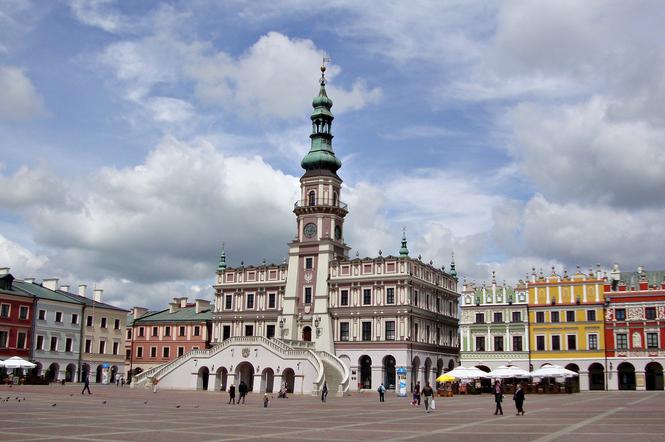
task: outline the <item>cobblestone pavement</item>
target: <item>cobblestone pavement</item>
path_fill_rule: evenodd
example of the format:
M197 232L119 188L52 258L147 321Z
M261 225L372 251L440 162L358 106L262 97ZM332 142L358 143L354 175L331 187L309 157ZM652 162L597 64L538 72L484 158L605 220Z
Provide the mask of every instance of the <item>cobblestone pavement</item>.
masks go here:
M356 394L342 398L332 397L324 404L314 397L291 396L287 399L273 399L267 409L262 407L261 395L249 394L246 406L227 405L228 395L218 392L159 391L155 394L148 390L91 385L92 395L81 396L79 385L57 386L0 386L1 441L54 440L139 441L177 441L282 440L286 441L351 440L409 440L504 441L665 441L665 392L590 392L571 395L528 395L525 404L526 416L515 416L514 405L508 396L504 403L505 416L494 416L493 396L465 396L437 399L437 410L427 415L424 409L410 406L408 399L386 394L386 402L379 404L377 394Z

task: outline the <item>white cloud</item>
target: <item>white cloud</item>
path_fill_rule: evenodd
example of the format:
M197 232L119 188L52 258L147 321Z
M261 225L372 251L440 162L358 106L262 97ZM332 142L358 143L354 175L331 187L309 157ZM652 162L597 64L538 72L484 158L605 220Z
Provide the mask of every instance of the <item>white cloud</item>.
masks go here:
M43 101L32 82L24 72L20 68L12 66L0 66L0 120L21 121L28 120L44 113Z
M411 126L402 127L396 130L381 135L385 138L392 140L404 140L420 138L430 138L452 136L454 132L444 127L424 125L415 125Z
M90 26L97 27L107 32L113 33L122 31L127 29L129 25L128 19L111 7L116 4L115 0L70 0L70 7L76 18L83 23Z
M2 267L10 267L10 271L16 277L32 277L45 269L48 263L48 258L33 252L27 248L11 240L0 234L0 263Z
M192 105L184 100L168 97L152 97L146 100L146 107L153 112L153 118L158 121L169 123L176 123L183 122L190 119L194 116L194 110Z
M519 104L507 114L506 121L510 134L513 155L520 161L522 170L538 187L544 194L561 201L570 200L576 201L601 202L618 206L637 206L660 205L665 201L665 194L661 191L665 186L665 149L665 127L658 127L640 120L615 120L609 114L609 109L618 104L602 97L595 97L587 102L575 105L549 107L528 103Z

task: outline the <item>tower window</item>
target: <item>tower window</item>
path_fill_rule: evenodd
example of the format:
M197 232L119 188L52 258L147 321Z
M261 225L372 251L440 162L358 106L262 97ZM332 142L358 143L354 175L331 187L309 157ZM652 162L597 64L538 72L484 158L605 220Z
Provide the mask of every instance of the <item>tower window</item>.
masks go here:
M310 191L308 194L308 205L311 206L315 206L316 204L316 196L315 191Z

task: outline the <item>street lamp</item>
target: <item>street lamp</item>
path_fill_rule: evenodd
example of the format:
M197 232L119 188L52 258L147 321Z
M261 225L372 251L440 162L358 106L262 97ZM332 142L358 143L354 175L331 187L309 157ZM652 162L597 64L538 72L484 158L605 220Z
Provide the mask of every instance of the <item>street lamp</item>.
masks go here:
M321 320L320 316L318 317L316 317L314 323L316 330L317 337L320 337L321 333L321 329L319 327Z

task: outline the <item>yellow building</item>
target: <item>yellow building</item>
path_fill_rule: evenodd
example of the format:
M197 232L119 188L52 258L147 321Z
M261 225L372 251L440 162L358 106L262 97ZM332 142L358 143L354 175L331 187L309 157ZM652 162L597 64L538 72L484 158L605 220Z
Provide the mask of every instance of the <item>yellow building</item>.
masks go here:
M588 274L581 273L579 267L574 275L569 275L565 270L563 275L557 275L553 268L550 276L537 275L533 272L528 287L530 363L534 370L547 363L560 365L579 373L579 385L581 390L605 389L606 379L604 333L604 281L599 269L594 273L591 268Z

